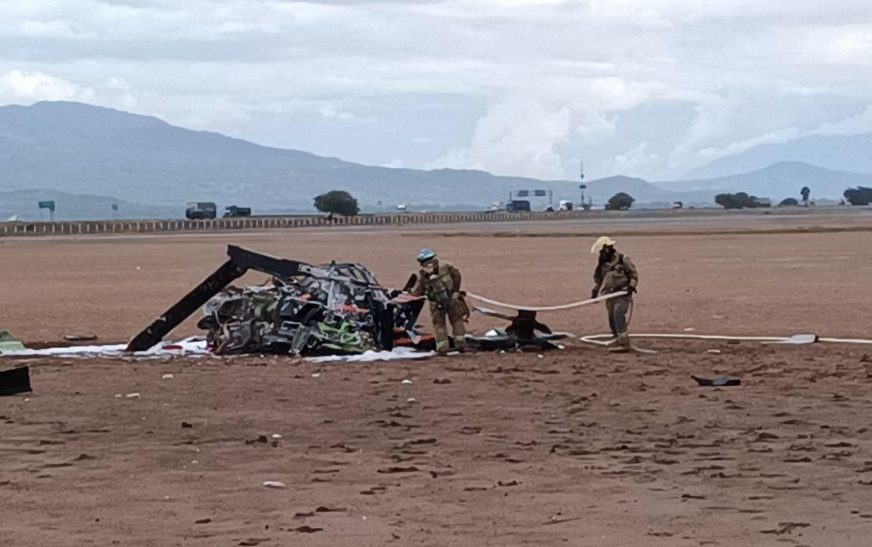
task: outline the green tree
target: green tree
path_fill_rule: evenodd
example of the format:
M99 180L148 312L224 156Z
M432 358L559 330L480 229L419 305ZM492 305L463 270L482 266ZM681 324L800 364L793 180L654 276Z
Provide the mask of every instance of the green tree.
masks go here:
M342 215L347 216L356 216L359 212L359 208L357 200L350 194L345 191L334 190L314 197L314 205L316 209L322 212Z
M799 202L794 198L787 198L785 199L779 203L779 207L792 206L798 206Z
M757 208L770 206L768 200L762 199L744 192L739 192L734 194L724 193L715 196L715 203L727 209Z
M870 205L872 202L872 188L863 187L859 187L846 190L843 195L848 202L852 205L858 206L861 205Z
M633 197L628 194L620 191L609 199L606 205L606 210L626 210L630 209L635 201Z

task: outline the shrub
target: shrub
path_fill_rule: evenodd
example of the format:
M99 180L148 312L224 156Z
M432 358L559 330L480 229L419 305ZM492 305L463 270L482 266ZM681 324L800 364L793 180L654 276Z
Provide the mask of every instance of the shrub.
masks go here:
M635 200L632 196L623 192L619 192L609 199L606 205L606 210L627 210L631 208Z
M872 188L862 187L855 188L846 190L843 195L848 202L852 205L869 205L872 201Z
M321 212L337 214L348 216L353 216L359 213L358 201L352 195L345 191L336 191L335 190L314 197L314 206Z
M743 192L733 194L726 193L715 196L715 203L727 209L758 208L771 206L767 199L759 198Z

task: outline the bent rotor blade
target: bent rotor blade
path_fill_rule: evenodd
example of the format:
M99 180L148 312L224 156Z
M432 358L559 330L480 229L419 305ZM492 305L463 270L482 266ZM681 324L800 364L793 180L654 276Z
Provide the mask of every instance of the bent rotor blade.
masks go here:
M227 261L145 329L134 337L127 346L126 351L130 352L147 350L160 342L170 332L231 282L240 277L246 272L246 268L236 264L233 259Z

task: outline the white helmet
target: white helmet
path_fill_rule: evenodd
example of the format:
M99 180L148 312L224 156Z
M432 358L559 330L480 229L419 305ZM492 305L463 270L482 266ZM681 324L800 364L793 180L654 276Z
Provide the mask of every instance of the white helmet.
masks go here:
M613 246L617 243L615 240L607 236L600 236L593 245L591 249L591 253L598 254L605 246Z

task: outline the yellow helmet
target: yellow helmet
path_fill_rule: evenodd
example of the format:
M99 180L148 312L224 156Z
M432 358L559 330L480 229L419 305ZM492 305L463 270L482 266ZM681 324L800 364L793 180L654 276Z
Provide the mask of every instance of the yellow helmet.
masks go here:
M591 253L598 254L605 246L613 246L617 243L615 240L607 236L600 236L593 245L591 249Z

